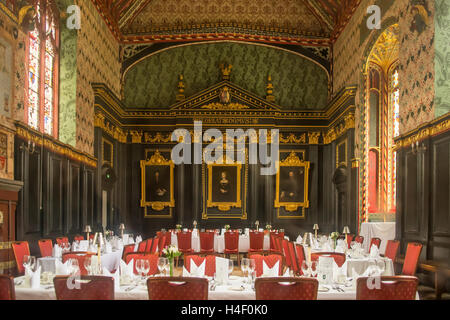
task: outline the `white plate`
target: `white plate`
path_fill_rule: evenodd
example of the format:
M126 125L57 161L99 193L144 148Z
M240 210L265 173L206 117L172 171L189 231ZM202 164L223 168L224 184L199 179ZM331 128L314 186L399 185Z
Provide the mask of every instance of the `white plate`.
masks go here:
M328 292L330 289L327 287L323 286L319 286L318 291L321 292Z
M243 291L246 289L242 286L238 287L232 286L231 285L228 289L232 291Z

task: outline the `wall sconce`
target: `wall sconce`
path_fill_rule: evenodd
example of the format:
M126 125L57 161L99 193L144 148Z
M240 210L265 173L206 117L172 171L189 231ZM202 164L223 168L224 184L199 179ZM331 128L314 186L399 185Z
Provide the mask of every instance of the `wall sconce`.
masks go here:
M22 145L20 147L21 150L27 150L30 155L36 153L36 146L35 142L28 141L28 145L25 145L23 142Z
M419 141L416 141L416 143L411 143L411 147L412 151L413 154L422 153L424 153L427 149L423 142L422 142L419 147Z

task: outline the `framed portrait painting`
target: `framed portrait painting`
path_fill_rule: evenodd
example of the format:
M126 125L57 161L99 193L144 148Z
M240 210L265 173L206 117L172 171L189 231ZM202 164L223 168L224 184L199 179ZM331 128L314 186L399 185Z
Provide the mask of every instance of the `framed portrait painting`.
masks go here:
M217 207L222 211L229 211L231 207L241 208L242 205L240 188L241 184L241 170L242 164L238 163L234 164L208 164L208 194L207 207Z
M175 207L174 192L174 162L166 159L157 149L154 154L147 160L141 160L141 207L150 208L154 211L159 212L169 208L170 215L150 215L150 217L160 217L171 216L171 208Z
M308 183L310 162L308 161L301 160L293 150L287 158L278 163L278 167L279 169L276 176L276 191L274 207L279 209L280 208L287 212L294 212L301 208L309 208L308 191ZM294 217L290 215L285 218L291 218ZM284 217L279 215L279 219Z

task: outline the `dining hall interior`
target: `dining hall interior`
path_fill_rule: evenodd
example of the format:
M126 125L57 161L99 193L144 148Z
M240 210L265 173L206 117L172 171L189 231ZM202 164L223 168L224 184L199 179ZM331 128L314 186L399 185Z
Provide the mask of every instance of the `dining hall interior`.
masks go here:
M448 300L450 293L450 0L209 0L0 0L0 300ZM68 286L68 279L75 279L75 288Z

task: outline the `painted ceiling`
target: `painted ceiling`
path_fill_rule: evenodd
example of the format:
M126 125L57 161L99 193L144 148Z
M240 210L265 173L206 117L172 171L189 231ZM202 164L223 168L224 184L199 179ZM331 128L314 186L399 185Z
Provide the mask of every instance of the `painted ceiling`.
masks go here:
M231 82L244 89L262 98L266 96L267 77L271 76L274 88L275 104L287 110L322 110L327 106L328 92L328 74L324 68L311 60L300 55L261 44L254 44L226 41L228 42L202 42L195 44L187 44L174 47L154 53L130 67L124 77L124 97L123 101L126 108L153 108L164 109L168 108L176 102L178 78L181 73L184 77L185 87L185 96L189 97L211 87L221 81L220 64L224 62L232 65Z
M253 36L255 41L274 41L274 38L284 41L295 41L299 42L301 38L318 41L334 39L348 21L361 0L232 0L228 1L214 0L93 0L114 33L124 42L146 42L178 39L182 41L189 41L189 36L221 36L236 34Z

